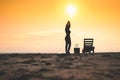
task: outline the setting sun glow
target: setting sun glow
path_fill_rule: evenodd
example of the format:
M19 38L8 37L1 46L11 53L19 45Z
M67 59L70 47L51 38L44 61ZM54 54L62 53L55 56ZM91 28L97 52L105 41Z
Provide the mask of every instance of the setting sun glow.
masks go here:
M76 8L75 5L71 4L69 4L66 9L66 11L69 16L70 17L74 16L76 12Z
M65 26L68 20L69 20L71 24L71 29L70 27L71 33L71 44L72 42L71 48L71 52L75 52L74 51L75 44L79 44L80 49L80 53L82 51L83 47L83 42L84 38L94 38L94 42L95 52L120 52L120 0L0 0L0 53L4 53L8 52L12 53L13 52L25 52L52 53L64 53L65 51Z

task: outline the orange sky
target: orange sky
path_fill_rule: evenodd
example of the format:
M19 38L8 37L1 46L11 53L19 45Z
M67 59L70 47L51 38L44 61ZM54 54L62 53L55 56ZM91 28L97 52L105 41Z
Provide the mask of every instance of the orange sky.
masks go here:
M83 39L87 37L93 38L95 39L94 44L96 53L97 52L116 52L120 51L120 30L119 32L120 26L120 0L0 0L0 52L54 52L52 53L60 52L64 52L64 47L65 43L64 39L65 35L65 31L64 30L67 20L71 21L71 32L72 43L71 52L73 52L73 48L77 42L82 50L83 47ZM77 10L75 15L71 18L67 15L65 10L67 5L71 3L76 6Z

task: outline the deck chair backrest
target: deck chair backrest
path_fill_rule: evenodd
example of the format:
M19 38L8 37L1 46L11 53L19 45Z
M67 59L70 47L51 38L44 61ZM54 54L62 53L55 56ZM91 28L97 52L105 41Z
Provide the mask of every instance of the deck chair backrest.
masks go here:
M84 41L84 47L92 47L93 45L93 39L91 38L85 38Z

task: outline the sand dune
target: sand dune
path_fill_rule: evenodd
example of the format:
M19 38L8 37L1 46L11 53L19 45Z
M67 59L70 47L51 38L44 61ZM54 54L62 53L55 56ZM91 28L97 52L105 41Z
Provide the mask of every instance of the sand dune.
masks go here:
M96 54L92 55L89 54L85 55L82 54L78 55L70 54L72 55L58 54L1 54L0 57L0 80L119 80L120 78L120 53L111 53L107 54L103 53Z

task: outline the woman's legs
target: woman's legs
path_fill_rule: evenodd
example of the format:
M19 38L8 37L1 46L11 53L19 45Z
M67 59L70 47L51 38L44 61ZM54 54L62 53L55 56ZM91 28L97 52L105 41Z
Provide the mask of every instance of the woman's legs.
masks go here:
M68 49L68 43L66 42L65 49L67 55Z
M66 54L70 54L70 51L69 53L71 46L71 42L66 41L65 49L66 53Z
M68 45L68 50L67 48L68 53L70 53L71 43L71 41Z

